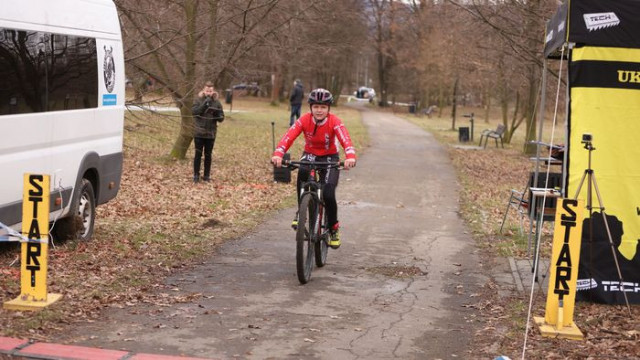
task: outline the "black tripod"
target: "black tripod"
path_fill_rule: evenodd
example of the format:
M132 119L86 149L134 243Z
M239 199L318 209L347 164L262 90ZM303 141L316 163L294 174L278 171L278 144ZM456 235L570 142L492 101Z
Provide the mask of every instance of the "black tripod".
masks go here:
M592 193L594 188L596 194L600 211L602 216L615 265L617 270L621 286L624 282L620 268L611 233L605 212L605 208L599 191L594 172L591 166L592 162L592 151L596 150L592 144L591 135L584 133L582 142L586 150L588 150L588 166L585 170L577 188L574 198L576 201L586 178L587 182L587 202L586 206L589 212L589 232L590 240L592 241L593 234L592 215L593 211L592 200ZM629 314L631 315L630 307L627 296L625 291L622 291Z

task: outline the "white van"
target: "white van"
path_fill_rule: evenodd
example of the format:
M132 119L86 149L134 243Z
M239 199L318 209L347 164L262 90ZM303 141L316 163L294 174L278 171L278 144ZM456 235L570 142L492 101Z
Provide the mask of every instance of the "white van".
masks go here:
M123 162L122 147L125 92L124 60L120 26L115 4L110 0L3 0L0 15L0 222L16 230L21 227L23 179L25 173L50 174L51 192L50 221L56 220L54 231L58 236L88 239L92 236L95 217L95 207L114 198L119 190Z

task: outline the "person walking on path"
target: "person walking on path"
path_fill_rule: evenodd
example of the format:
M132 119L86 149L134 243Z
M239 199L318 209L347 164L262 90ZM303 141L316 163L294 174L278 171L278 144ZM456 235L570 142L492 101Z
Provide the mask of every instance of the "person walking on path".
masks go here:
M217 123L224 121L224 112L221 104L218 99L219 95L215 90L212 82L207 81L204 87L199 93L192 106L192 112L194 116L194 143L195 153L193 166L194 170L193 182L196 183L200 181L200 171L202 155L204 154L204 168L202 180L209 182L210 178L212 159L212 153L215 141L217 130Z
M302 81L296 78L290 97L290 110L291 110L289 127L291 127L295 122L301 115L301 107L304 96L304 91Z
M344 168L348 169L356 166L356 153L349 134L341 119L335 115L330 113L330 106L333 101L333 95L321 87L310 92L308 99L311 111L305 114L296 120L279 142L272 156L272 163L277 167L281 167L283 156L300 134L304 132L305 146L301 160L323 162L335 162L339 160L339 154L336 142L336 138L344 149L345 155ZM331 232L330 246L335 249L340 248L339 224L337 216L338 208L335 193L339 179L339 169L326 169L321 176L326 180L323 189L323 199L326 205L327 223ZM297 184L297 193L300 194L302 184L308 180L310 173L310 167L301 166L298 173ZM292 226L297 228L297 215L293 222Z

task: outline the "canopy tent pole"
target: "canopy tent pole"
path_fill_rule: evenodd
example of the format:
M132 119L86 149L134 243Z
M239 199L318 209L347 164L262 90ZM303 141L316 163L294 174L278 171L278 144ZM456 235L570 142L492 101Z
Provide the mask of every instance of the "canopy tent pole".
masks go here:
M547 60L543 59L543 64L540 97L540 106L538 110L538 132L536 144L536 149L535 168L533 180L535 182L531 185L535 186L537 181L540 167L540 144L542 140L543 123L544 119L544 114L546 103L546 93L547 71ZM530 227L527 238L528 238L528 255L531 256L531 247L532 243L531 238L531 234L533 230L533 222L535 214L533 212L533 206L530 206L529 217L529 223Z

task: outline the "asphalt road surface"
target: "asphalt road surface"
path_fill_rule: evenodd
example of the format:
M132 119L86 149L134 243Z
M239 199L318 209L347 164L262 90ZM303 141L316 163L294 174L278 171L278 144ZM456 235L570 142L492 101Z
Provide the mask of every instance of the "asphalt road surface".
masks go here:
M475 304L478 288L485 280L478 270L478 260L472 240L458 214L458 184L445 149L428 133L394 115L364 110L363 118L371 137L371 147L360 157L356 169L342 172L338 195L343 247L329 252L328 263L324 268L315 268L308 284L300 285L296 277L294 233L289 226L295 209L281 211L245 237L225 243L208 262L167 280L167 285L176 293L185 294L185 301L168 306L140 305L106 311L104 321L81 326L65 336L75 344L150 353L222 359L236 358L257 359L455 359L474 358L466 350L475 326L473 309L464 305Z

